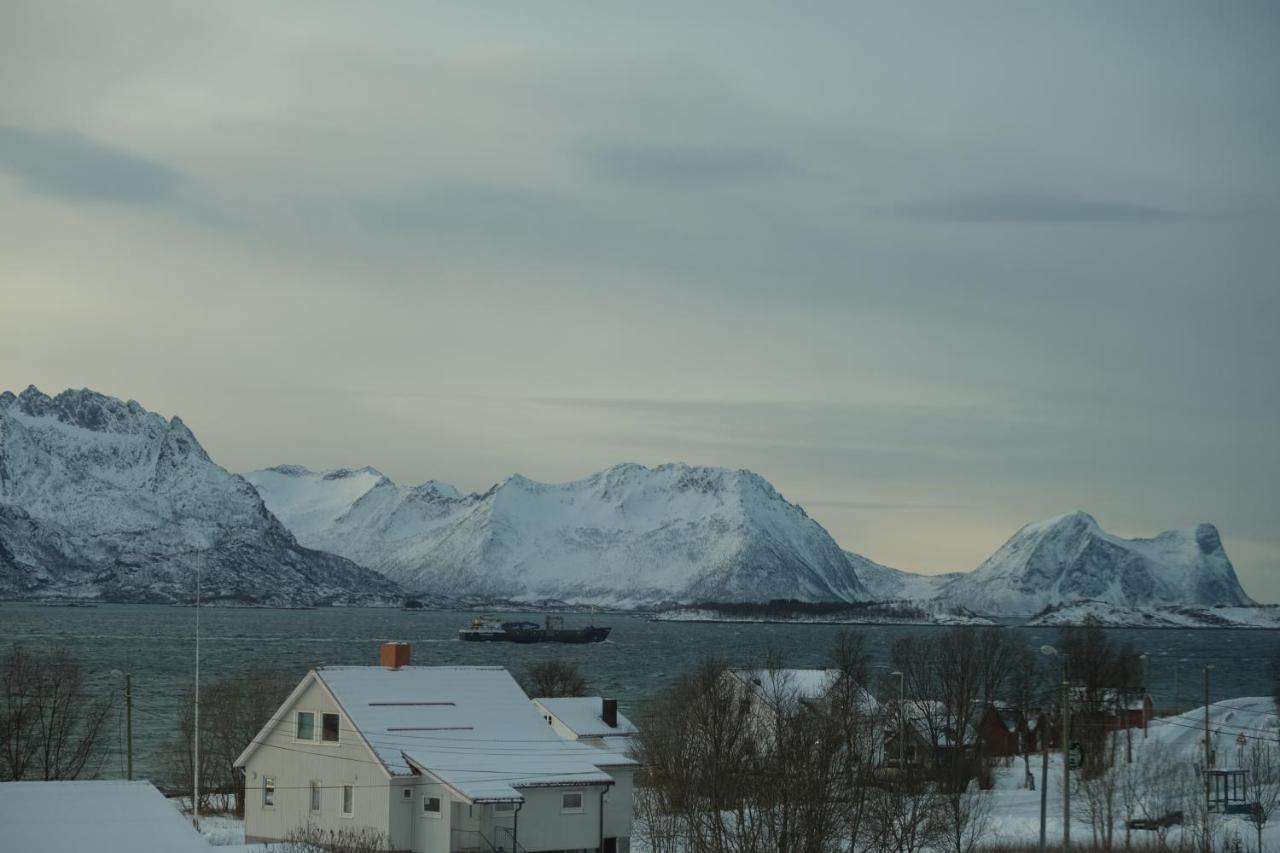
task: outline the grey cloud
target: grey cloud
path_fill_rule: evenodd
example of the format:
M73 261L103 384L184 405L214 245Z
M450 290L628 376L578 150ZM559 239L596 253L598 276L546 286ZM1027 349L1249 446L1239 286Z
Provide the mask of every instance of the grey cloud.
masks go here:
M955 196L899 205L887 209L894 215L917 220L951 223L1051 225L1149 223L1170 222L1189 218L1185 213L1149 205L1124 201L1083 199L1051 194L1019 193Z
M606 178L630 182L669 186L744 181L771 177L791 171L793 166L786 158L771 152L748 149L700 147L676 145L614 143L596 143L581 147L578 155L591 171Z
M88 199L128 205L150 205L172 200L179 187L182 176L166 165L93 140L76 132L61 130L40 130L0 124L0 169L10 172L33 192L75 199Z

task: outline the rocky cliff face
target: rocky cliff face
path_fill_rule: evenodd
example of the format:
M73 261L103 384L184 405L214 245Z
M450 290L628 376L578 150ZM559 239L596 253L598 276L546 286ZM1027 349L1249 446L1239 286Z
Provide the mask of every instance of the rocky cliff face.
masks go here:
M399 594L393 583L342 558L302 547L265 507L251 484L215 465L180 418L165 419L133 401L126 402L85 389L48 396L31 386L19 395L0 393L0 594L10 597L68 596L123 601L187 601L194 595L196 567L201 568L204 599L214 601L289 605L394 601Z
M247 474L271 510L308 546L333 551L387 575L412 591L637 607L665 601L751 601L785 598L852 601L871 597L846 557L825 530L753 472L672 464L654 468L622 464L575 482L546 485L515 475L482 494L462 495L453 487L435 481L404 490L371 468L317 473L292 465Z

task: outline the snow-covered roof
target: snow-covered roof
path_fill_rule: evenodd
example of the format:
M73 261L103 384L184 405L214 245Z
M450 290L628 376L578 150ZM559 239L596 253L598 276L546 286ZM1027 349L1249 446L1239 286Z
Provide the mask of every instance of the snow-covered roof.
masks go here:
M539 698L532 700L561 723L580 737L595 737L614 736L635 734L638 730L621 712L617 716L617 726L610 726L602 719L602 697L562 697L560 698Z
M743 669L729 670L731 676L764 699L773 695L794 696L803 700L815 700L825 697L838 680L840 671L836 669L783 669L774 670L766 669ZM859 686L861 704L867 713L875 712L880 705L868 690Z
M520 800L519 788L552 785L606 785L613 781L602 767L632 765L633 760L556 736L508 672L500 667L329 667L315 672L389 771L394 774L427 773L470 801Z
M213 849L150 782L128 781L110 781L0 782L0 844L4 849L29 853L65 853L82 851L96 853L135 853L152 850L168 853L212 853Z

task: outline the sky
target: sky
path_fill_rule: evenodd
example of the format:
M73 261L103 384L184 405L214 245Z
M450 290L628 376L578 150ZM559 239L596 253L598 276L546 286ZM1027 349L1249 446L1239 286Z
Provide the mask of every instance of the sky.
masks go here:
M1248 2L443 4L82 2L7 0L0 9L0 389L89 387L186 420L215 460L234 472L289 462L319 468L374 466L404 485L434 478L479 491L515 472L546 481L573 480L622 461L716 465L756 470L826 527L844 547L896 567L930 573L974 568L1024 523L1082 508L1121 536L1216 522L1246 590L1262 601L1280 601L1280 345L1274 330L1280 311L1280 5Z

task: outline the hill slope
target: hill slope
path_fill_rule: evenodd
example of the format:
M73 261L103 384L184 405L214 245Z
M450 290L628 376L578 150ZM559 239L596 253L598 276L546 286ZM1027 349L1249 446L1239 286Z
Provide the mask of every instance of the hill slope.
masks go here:
M20 395L0 393L0 595L29 598L68 596L124 601L187 601L193 596L195 567L201 567L204 599L234 602L280 604L359 603L396 598L395 585L343 558L301 547L290 532L267 511L252 485L216 465L178 417L168 420L133 401L126 402L85 389L49 397L31 386Z

